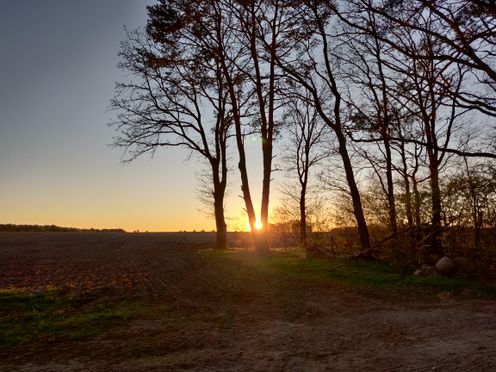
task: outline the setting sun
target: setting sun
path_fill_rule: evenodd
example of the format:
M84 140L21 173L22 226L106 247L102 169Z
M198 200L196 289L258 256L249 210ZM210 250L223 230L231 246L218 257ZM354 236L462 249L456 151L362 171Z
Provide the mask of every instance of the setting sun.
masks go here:
M263 224L257 219L255 223L255 229L257 230L261 230L263 228ZM245 227L246 227L246 231L249 232L251 231L251 229L249 221L247 221Z

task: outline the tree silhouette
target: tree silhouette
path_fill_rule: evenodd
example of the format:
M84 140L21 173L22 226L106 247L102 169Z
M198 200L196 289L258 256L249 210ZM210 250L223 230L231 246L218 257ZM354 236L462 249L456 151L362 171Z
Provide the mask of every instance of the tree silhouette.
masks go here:
M179 23L174 8L163 9L156 6L149 8L150 19L146 33L136 31L128 34L128 40L122 44L120 55L122 60L120 66L134 76L130 82L117 83L116 94L111 106L118 111L117 120L114 124L119 132L114 141L115 146L127 148L130 161L145 153L154 153L158 147L183 147L205 159L209 165L217 233L217 247L226 248L226 225L224 217L224 197L227 184L227 153L229 130L233 121L227 107L227 94L221 72L221 67L216 59L206 54L201 44L182 45L174 42L174 32L187 32L200 35L203 31L194 22L187 27Z

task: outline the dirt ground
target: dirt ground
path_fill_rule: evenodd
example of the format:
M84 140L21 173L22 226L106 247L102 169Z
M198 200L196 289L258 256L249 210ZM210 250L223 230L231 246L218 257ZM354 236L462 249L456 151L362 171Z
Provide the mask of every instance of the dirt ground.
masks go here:
M429 298L414 295L378 294L325 280L302 280L259 270L245 261L212 259L201 250L205 247L185 242L180 234L47 233L46 233L0 233L0 288L24 288L35 291L53 287L93 293L103 300L138 296L146 305L140 315L127 325L90 339L46 344L34 343L17 347L0 356L0 370L35 371L39 370L152 371L196 370L207 371L322 371L326 370L337 371L496 371L496 300L453 296Z

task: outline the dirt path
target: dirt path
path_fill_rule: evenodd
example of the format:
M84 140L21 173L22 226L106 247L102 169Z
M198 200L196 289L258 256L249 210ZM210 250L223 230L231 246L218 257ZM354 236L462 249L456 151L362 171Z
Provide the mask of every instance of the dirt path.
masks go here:
M333 283L314 280L301 281L257 270L245 260L213 260L198 252L198 246L182 245L179 236L154 234L145 235L44 233L40 234L4 234L0 235L0 288L27 288L35 290L51 287L93 292L116 297L139 296L147 306L142 315L128 326L89 340L48 344L36 344L20 347L1 357L0 370L166 370L261 370L318 371L322 370L413 371L496 371L496 300L451 298L431 300L415 297L380 296Z

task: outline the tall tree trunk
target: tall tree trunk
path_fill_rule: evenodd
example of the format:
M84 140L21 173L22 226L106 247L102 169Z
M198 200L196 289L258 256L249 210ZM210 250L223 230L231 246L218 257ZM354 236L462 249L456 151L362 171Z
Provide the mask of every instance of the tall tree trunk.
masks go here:
M403 178L405 197L405 209L407 221L408 228L412 228L414 223L412 205L412 195L410 186L410 182L408 172L408 165L405 150L405 146L404 142L400 142L400 151L402 163L403 168L401 173Z
M238 151L240 159L238 164L238 168L240 172L241 180L241 186L243 197L245 204L246 212L248 216L251 231L256 231L256 216L251 197L249 186L247 170L246 165L246 159L243 146L238 146Z
M301 189L299 205L300 207L300 222L299 226L300 234L300 242L305 250L307 247L307 236L306 232L307 232L306 209L306 184L304 184Z
M483 213L482 211L478 211L476 206L476 211L474 217L474 242L475 248L478 253L480 253L481 247L481 232L483 220Z
M219 190L214 193L214 205L215 213L216 229L216 233L217 249L227 249L227 226L225 222L224 209L223 203L224 199L224 190Z
M249 221L250 227L253 233L256 229L256 216L249 186L249 182L246 163L246 156L245 152L243 134L242 132L241 121L237 105L237 98L231 81L231 84L228 84L229 88L229 93L232 101L233 111L233 120L235 124L235 135L239 158L238 167L240 173L241 183L241 188L244 202ZM229 81L231 79L225 79Z
M394 238L396 238L398 230L397 225L397 217L395 201L393 177L393 171L390 138L390 115L389 108L388 85L384 74L382 53L380 43L376 32L374 32L374 52L378 69L379 75L382 98L382 109L379 113L379 119L383 115L383 119L379 121L382 127L380 131L382 137L385 150L386 172L388 207L389 220L391 232ZM375 18L372 26L375 28Z
M269 212L270 190L272 163L272 143L264 139L262 144L263 158L263 181L262 190L261 211L261 215L260 215L262 227L259 232L259 237L257 247L256 247L258 251L268 251L270 246L269 235Z
M227 249L227 226L225 222L224 207L224 200L227 181L227 171L225 158L225 154L223 154L223 159L219 161L220 160L216 158L210 160L213 174L212 180L213 182L214 214L216 225L216 240L218 249ZM219 174L219 162L222 164L222 169L221 174Z
M238 168L240 173L242 194L245 204L246 212L248 216L250 227L252 232L256 230L255 226L256 224L256 217L250 192L246 162L246 158L241 121L240 109L238 105L238 98L235 89L235 85L229 70L224 54L220 52L219 59L226 82L227 87L232 108L232 113L235 130L236 143L239 157ZM222 40L222 36L220 33L220 28L217 28L218 36L219 40Z
M334 115L334 124L324 112L323 118L334 131L338 140L339 150L343 163L347 181L352 199L355 218L359 232L361 249L366 251L370 250L369 234L364 214L359 191L356 182L352 164L348 152L346 144L346 140L341 123L341 96L332 69L332 64L330 58L330 53L328 41L328 36L323 22L318 13L317 8L314 8L318 29L323 42L323 50L324 63L330 88L333 94L335 99L333 111ZM322 107L318 104L316 108L322 116Z
M269 216L270 188L272 167L273 145L274 117L275 83L275 62L277 45L276 40L276 29L279 6L274 2L274 9L275 13L271 23L270 21L272 35L270 45L270 56L268 76L269 80L268 92L264 92L263 72L260 65L259 54L257 47L258 26L257 17L257 7L255 2L252 2L249 9L251 15L249 36L251 57L253 61L255 88L260 114L260 126L262 141L263 169L262 194L260 217L261 227L257 233L256 246L256 250L260 252L264 252L268 251L270 246L269 237Z
M418 229L421 225L421 195L418 186L418 182L415 175L412 175L412 185L414 196L414 217L415 225Z
M388 195L388 211L390 223L390 227L393 237L396 237L398 232L397 221L397 214L396 210L394 190L393 175L392 159L391 148L390 143L388 138L388 134L385 134L384 139L384 144L386 155L386 175Z
M412 228L413 226L413 218L412 201L412 197L410 188L410 184L409 180L408 175L405 175L404 178L405 203L405 211L407 219L407 224L408 228Z
M481 239L482 215L482 211L479 211L478 204L479 203L476 190L476 182L478 181L473 181L468 162L465 156L464 160L467 177L470 196L472 200L472 216L474 228L474 246L476 251L480 251Z
M346 139L341 122L341 104L342 100L339 88L333 72L331 59L332 53L329 46L329 33L326 27L326 20L319 7L320 2L310 2L309 7L311 9L317 32L321 39L323 64L321 72L316 70L318 76L324 81L324 85L328 87L333 96L334 100L332 118L329 113L323 106L322 95L320 89L316 88L321 84L315 84L313 80L308 76L312 74L306 69L302 72L283 62L275 55L271 55L285 74L289 74L310 93L312 102L318 114L321 118L335 133L338 141L339 149L345 171L346 177L353 203L354 214L357 224L359 232L361 249L365 251L370 251L370 246L369 235L358 188L356 182L352 163L347 150ZM312 60L315 69L317 68L317 64ZM304 49L309 46L305 43Z
M350 157L349 156L346 145L346 139L341 130L335 130L339 145L339 152L342 159L347 181L349 187L353 205L354 214L359 232L361 249L366 251L370 251L370 245L368 229L363 211L360 195L356 182Z
M433 253L442 254L442 250L440 238L441 236L441 194L439 182L439 172L437 162L433 159L430 163L429 167L430 169L431 198L432 206L432 218L431 222L432 226L431 237L431 246Z

